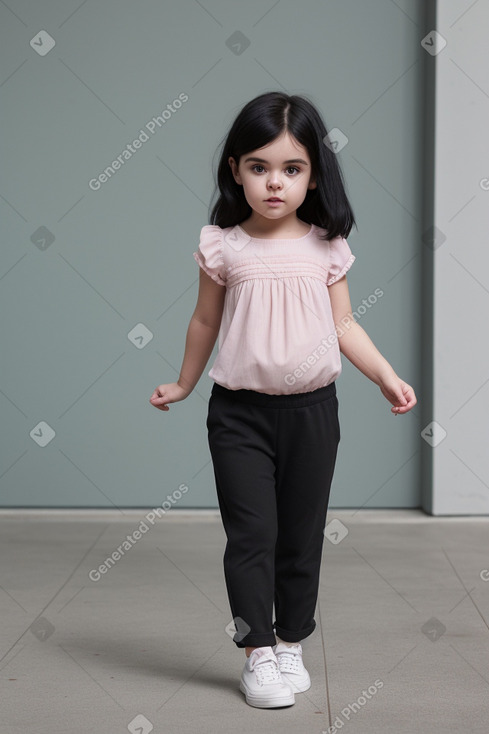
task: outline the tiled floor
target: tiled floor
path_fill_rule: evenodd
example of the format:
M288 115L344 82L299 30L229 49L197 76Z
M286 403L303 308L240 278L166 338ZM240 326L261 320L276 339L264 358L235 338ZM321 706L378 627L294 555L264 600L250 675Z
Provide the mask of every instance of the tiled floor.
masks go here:
M370 734L472 734L489 731L489 517L434 518L417 511L329 510L328 522L343 523L349 533L325 539L315 633L303 641L304 660L312 679L312 688L296 696L295 706L278 709L256 709L246 704L238 685L245 657L226 630L231 621L222 568L225 537L218 512L190 514L173 510L135 539L146 510L123 512L0 512L1 734L117 734L125 732L179 734L217 733ZM126 541L119 558L104 574L96 570Z

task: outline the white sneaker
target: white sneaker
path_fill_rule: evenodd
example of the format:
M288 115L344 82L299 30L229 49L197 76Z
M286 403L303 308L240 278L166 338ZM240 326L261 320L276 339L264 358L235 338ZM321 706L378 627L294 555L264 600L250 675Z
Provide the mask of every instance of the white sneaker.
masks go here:
M305 669L302 658L302 647L300 643L293 646L288 646L281 642L273 647L279 665L279 669L282 675L283 680L287 682L295 693L303 692L307 690L311 687L311 680L308 671Z
M277 659L271 646L255 648L247 659L241 675L240 689L245 695L246 701L249 705L261 708L269 708L294 705L295 701L294 693L291 687L282 679Z

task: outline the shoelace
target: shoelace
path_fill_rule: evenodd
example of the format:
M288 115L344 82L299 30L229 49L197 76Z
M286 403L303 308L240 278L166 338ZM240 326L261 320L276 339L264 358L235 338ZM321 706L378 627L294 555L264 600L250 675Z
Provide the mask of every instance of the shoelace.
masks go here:
M259 685L263 685L267 683L282 682L281 675L277 662L274 660L265 660L263 661L258 661L254 667L255 672L256 670L257 681Z
M287 652L285 651L280 653L280 671L287 673L299 673L299 663L300 653Z

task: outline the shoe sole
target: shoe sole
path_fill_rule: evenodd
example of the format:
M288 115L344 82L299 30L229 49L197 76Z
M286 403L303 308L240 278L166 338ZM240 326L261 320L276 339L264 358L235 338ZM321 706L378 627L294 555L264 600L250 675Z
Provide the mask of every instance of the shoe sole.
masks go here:
M239 686L241 692L245 694L246 703L254 707L263 708L271 708L287 706L295 704L295 697L293 692L289 695L278 698L268 699L257 697L250 693L248 691L242 680Z
M300 684L300 685L295 683L286 676L288 675L282 672L282 676L284 680L292 689L294 693L304 692L310 689L311 685L311 681L309 678L308 682Z

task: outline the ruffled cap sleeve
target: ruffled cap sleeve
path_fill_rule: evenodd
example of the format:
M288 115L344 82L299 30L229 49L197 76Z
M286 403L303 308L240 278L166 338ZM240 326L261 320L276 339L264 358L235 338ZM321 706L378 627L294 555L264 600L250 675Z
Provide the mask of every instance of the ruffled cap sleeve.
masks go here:
M197 251L193 253L193 257L202 269L217 283L224 286L226 285L226 278L223 254L223 238L222 229L216 225L207 225L202 228L200 236L200 242Z
M356 258L352 253L346 239L340 236L333 239L329 242L330 254L329 268L328 277L326 283L327 286L331 285L340 279L349 269Z

